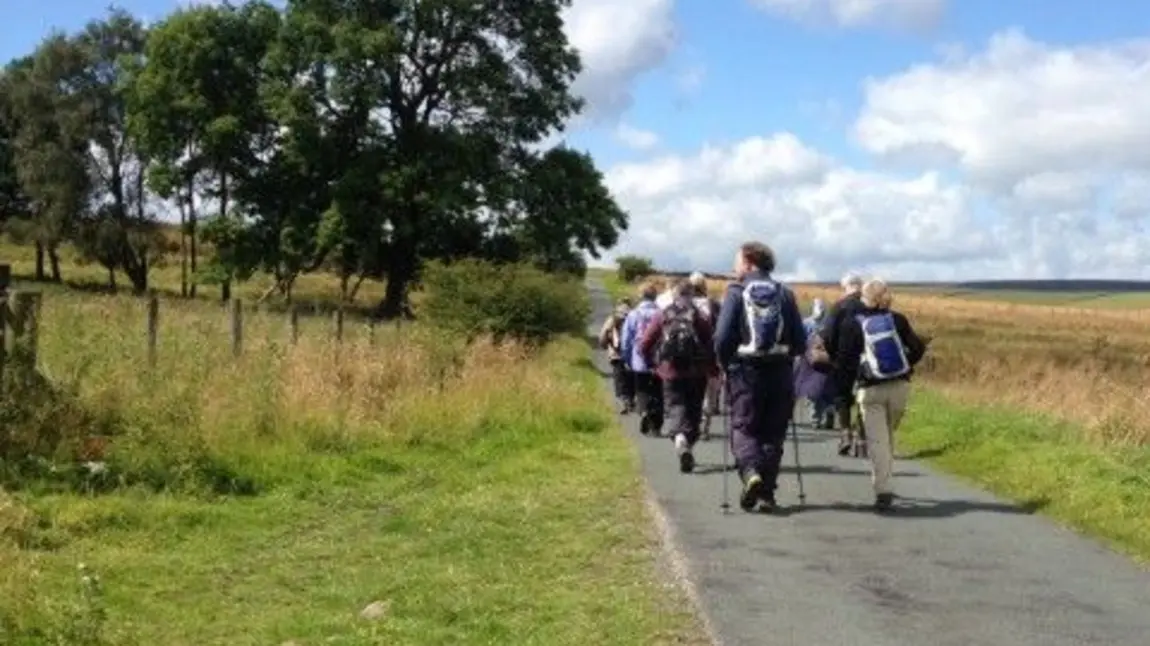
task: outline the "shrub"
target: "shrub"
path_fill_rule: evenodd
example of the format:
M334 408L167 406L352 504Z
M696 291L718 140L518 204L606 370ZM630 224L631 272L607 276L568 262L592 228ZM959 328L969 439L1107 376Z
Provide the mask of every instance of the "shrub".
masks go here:
M652 259L644 257L629 255L627 256L622 256L616 259L617 271L619 279L625 283L631 283L637 280L647 277L655 273Z
M423 275L423 295L417 310L419 317L470 342L480 336L490 336L497 342L512 340L533 346L539 346L562 334L579 334L583 332L591 308L583 284L569 277L546 273L527 264L498 264L468 259L449 264L433 263L427 266Z

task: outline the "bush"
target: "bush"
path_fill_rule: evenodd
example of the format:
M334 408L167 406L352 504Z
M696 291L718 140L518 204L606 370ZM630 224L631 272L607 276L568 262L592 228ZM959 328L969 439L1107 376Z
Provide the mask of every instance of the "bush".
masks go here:
M646 257L634 256L629 255L620 257L616 259L617 271L619 279L625 283L631 283L635 281L651 275L655 273L652 259Z
M480 336L490 335L496 342L511 340L538 347L561 334L582 334L590 311L590 303L583 284L569 277L546 273L527 264L497 264L469 259L448 264L432 263L426 267L422 281L424 291L416 313L428 322L471 341Z

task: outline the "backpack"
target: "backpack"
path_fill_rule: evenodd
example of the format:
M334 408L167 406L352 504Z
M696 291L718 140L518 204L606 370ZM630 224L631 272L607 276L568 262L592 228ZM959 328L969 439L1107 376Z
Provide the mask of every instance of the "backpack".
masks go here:
M789 345L783 342L785 327L782 307L785 299L785 290L778 282L767 279L752 280L744 285L743 292L745 342L738 349L738 355L743 357L758 358L789 355Z
M704 357L703 346L696 329L697 310L688 304L675 302L664 311L660 356L660 360L670 362L672 366L678 369L685 369L697 363Z
M643 338L655 317L656 314L660 311L658 307L647 307L641 306L635 309L637 313L636 324L636 332L635 337L637 345L639 339Z
M894 316L888 311L868 314L860 314L855 316L863 332L864 348L861 364L863 376L869 379L880 381L892 380L906 375L912 370L896 326Z

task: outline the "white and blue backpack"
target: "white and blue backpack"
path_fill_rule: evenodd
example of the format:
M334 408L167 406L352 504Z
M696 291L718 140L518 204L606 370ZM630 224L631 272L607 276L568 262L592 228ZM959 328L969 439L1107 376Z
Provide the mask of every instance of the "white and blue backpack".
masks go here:
M905 349L895 324L894 316L888 311L868 314L860 314L855 317L863 331L864 347L861 365L865 378L877 381L893 380L906 375L912 370L906 355Z
M784 342L785 324L783 313L783 306L785 299L785 288L773 279L757 279L744 284L742 296L745 318L744 322L745 342L737 348L737 356L745 358L764 358L789 355L790 347Z

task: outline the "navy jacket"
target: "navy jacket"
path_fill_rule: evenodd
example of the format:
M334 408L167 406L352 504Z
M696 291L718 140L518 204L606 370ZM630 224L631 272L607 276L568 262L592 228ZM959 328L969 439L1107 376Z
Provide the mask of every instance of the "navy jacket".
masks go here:
M739 282L733 282L728 285L724 299L720 307L719 319L715 327L715 353L719 364L725 368L739 359L736 355L738 347L749 340L743 297L744 284L751 281L772 279L766 272L753 272ZM803 323L803 318L792 290L780 284L783 294L783 315L785 341L789 346L789 356L794 357L805 354L807 347L807 340Z

